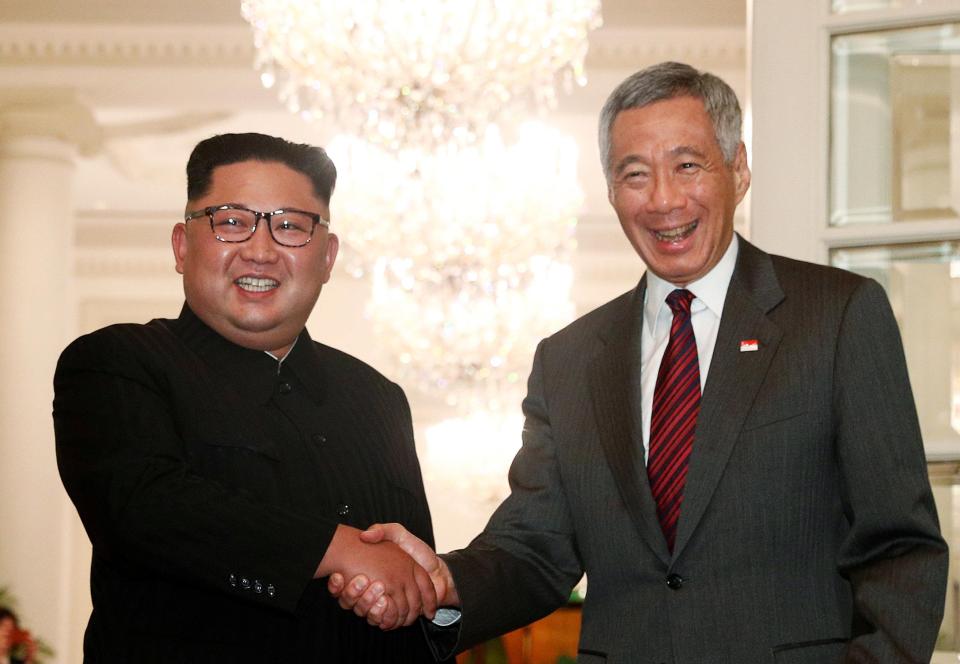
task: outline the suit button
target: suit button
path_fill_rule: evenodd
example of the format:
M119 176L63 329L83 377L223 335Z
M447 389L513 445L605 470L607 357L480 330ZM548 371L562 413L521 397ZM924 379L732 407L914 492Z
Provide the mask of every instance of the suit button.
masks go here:
M666 577L666 583L667 587L673 590L677 590L681 589L684 583L684 579L680 575L676 574L671 574Z
M315 444L321 444L325 443L327 439L324 435L319 433L312 434L312 439Z
M275 596L276 592L275 586L272 584L267 584L266 589L267 595L271 598Z
M251 583L249 579L245 578L241 578L240 581L240 587L244 590L249 590L251 586Z
M228 581L230 586L235 588L237 585L237 576L233 573L231 573L228 578Z
M260 594L263 592L263 586L261 581L259 580L254 580L253 584L253 588L255 593Z
M337 512L339 516L345 516L349 514L350 510L350 506L344 503L340 503L337 507Z
M288 382L284 382L279 385L279 392L284 395L288 394L292 391L292 387Z

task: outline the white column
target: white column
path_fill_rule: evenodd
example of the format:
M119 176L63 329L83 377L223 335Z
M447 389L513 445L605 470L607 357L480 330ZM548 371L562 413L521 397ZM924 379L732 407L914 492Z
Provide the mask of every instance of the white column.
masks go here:
M62 487L56 467L51 411L53 374L58 355L74 333L73 303L69 295L74 224L71 190L77 149L88 152L96 148L96 126L88 110L64 98L27 98L23 92L4 98L0 91L0 283L4 284L0 295L0 472L0 584L7 585L19 601L18 610L25 625L52 645L57 653L56 662L80 662L78 615L89 603L83 557L90 555L77 517Z

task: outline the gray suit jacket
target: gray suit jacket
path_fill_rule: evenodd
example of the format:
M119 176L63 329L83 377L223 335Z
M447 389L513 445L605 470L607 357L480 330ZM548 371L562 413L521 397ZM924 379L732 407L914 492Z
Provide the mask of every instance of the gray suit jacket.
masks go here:
M639 337L646 281L540 343L529 381L522 446L510 470L512 492L469 548L445 556L458 585L463 611L459 648L527 623L563 603L583 571L589 577L577 661L619 663L928 662L942 618L948 559L927 477L922 443L898 330L884 292L876 282L840 270L768 255L742 240L737 265L729 287L699 417L674 552L670 555L658 524L643 462L639 410ZM758 339L758 351L741 352L740 341Z

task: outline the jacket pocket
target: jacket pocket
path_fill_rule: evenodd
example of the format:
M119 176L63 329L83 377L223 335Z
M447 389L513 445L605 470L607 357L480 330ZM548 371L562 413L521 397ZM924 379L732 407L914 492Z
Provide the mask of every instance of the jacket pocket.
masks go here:
M750 415L744 425L743 432L753 431L792 420L806 415L809 411L807 408L802 410L782 412L775 414L768 412L762 412Z
M577 664L605 664L607 661L607 657L606 653L588 649L579 649L577 657Z
M844 638L832 638L793 643L782 644L772 648L775 664L823 664L840 663L848 640Z
M258 431L240 431L226 425L228 419L226 414L218 413L203 413L197 425L198 437L207 448L219 449L228 454L229 450L251 452L268 458L277 461L281 458L277 442L270 436Z
M280 461L280 456L276 446L272 441L268 440L253 441L249 439L239 440L222 439L203 441L207 446L216 449L251 452L268 458L274 461Z

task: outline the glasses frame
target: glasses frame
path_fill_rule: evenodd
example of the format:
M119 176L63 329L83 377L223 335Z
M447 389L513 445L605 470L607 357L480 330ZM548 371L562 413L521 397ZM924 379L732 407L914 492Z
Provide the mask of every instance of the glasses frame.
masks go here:
M317 225L329 228L330 221L322 218L320 214L296 208L284 208L268 212L257 211L244 206L233 204L225 204L212 206L186 213L184 217L184 223L194 219L207 216L211 230L216 240L226 243L242 243L251 239L259 226L261 219L266 221L269 235L280 246L295 248L305 246L311 242ZM271 222L273 216L292 212L307 215L312 221L309 238L303 243L296 245L287 244L278 240L274 234ZM247 237L237 240L226 239L218 234L214 226L214 213L221 210L240 210L254 214L254 223Z

